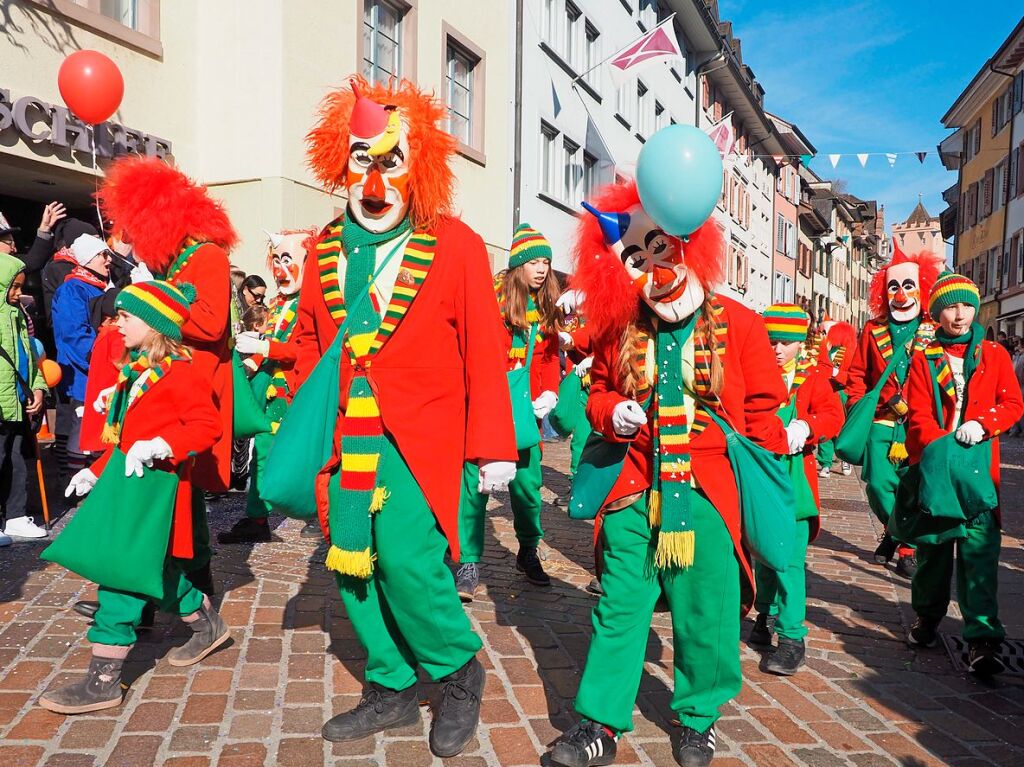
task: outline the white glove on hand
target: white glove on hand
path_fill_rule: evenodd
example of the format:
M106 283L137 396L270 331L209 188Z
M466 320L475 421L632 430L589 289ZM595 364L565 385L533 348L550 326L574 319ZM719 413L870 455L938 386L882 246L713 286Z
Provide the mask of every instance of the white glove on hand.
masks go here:
M171 448L163 438L158 437L150 440L142 440L135 442L127 452L125 459L125 477L142 477L144 473L144 467L153 467L153 461L171 459L173 455Z
M612 416L612 423L614 431L620 436L630 436L636 433L641 427L647 423L647 417L641 406L633 400L626 400L615 406Z
M536 418L543 419L557 405L558 399L557 394L552 391L545 391L536 399L532 401L533 408Z
M810 428L808 424L801 420L793 420L786 428L789 454L796 454L803 450L810 435Z
M962 444L969 446L975 445L982 441L985 436L983 427L977 420L972 420L964 423L959 427L955 433L955 439Z
M560 349L567 350L574 348L574 341L572 335L565 331L559 331L558 333L560 344Z
M101 391L93 403L93 407L94 411L100 414L104 414L108 409L110 399L114 392L116 387L112 386Z
M582 304L585 298L585 294L577 290L567 290L556 300L556 306L562 309L566 315L574 313L578 307Z
M594 360L594 356L588 356L575 366L574 371L581 378L589 372L592 366Z
M254 331L246 331L235 336L235 349L239 354L246 355L259 355L266 356L269 352L270 344L269 340L259 338L260 334Z
M87 494L92 490L96 483L98 478L89 468L83 468L72 477L65 491L65 497L70 497L73 495L80 497Z
M493 491L507 490L509 484L514 478L516 474L516 463L509 461L492 461L481 463L479 467L479 474L478 491L482 493L489 493Z
M151 281L155 279L154 276L146 264L140 262L140 263L131 270L130 277L132 284Z

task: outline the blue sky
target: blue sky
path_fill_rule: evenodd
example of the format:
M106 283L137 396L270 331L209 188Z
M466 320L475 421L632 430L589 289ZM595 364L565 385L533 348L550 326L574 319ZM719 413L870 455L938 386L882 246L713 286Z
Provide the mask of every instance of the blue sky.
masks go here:
M822 177L846 179L849 193L885 204L887 225L905 220L922 194L925 207L933 217L945 207L940 193L956 181L955 172L946 171L938 160L936 146L948 133L939 119L1021 19L1017 2L902 0L898 2L864 0L842 3L826 0L763 2L759 0L719 0L720 18L733 21L734 34L741 39L743 60L750 65L765 91L765 108L796 124L818 150L810 167ZM922 165L913 155L900 155L892 169L883 155L871 156L863 169L855 156L843 156L834 171L826 155L834 153L923 151L930 152Z

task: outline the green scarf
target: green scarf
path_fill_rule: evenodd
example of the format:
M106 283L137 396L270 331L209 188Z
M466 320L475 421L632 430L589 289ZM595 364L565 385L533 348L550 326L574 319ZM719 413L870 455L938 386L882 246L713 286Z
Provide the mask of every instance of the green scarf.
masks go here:
M967 332L958 337L949 336L941 326L936 329L935 336L936 341L943 346L965 344L967 348L964 358L965 399L966 397L966 386L977 367L980 356L978 350L984 338L984 328L976 321Z
M649 509L652 526L661 523L654 563L659 569L686 568L693 564L695 540L691 511L691 470L689 446L690 429L685 404L683 369L683 351L696 325L696 313L680 324L659 323L656 335L657 371L655 385L655 419L653 431L653 459L652 486L649 497Z
M129 361L121 369L108 405L106 421L102 430L101 439L104 444L118 445L128 407L136 400L140 398L168 372L173 361L187 359L176 355L169 356L155 365L151 365L146 355L136 350L129 352ZM133 388L137 380L145 374L146 379L132 395Z
M921 322L920 316L905 322L901 322L890 319L888 327L892 341L893 350L906 347L908 343L912 343ZM904 383L909 370L909 362L912 354L908 354L904 360L896 365L894 372L900 385Z
M543 334L538 331L540 317L536 302L536 292L531 290L528 294L525 318L530 324L530 329L516 328L511 328L512 342L509 354L509 359L525 360L531 330L536 333L536 342L540 343L543 339Z

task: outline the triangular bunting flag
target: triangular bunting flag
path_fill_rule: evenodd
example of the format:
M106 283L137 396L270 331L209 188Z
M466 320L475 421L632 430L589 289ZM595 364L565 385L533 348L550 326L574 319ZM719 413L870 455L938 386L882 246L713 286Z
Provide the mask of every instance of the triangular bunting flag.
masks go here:
M868 159L869 155L868 153L857 153L857 157L862 167L865 167L866 163Z
M718 148L723 158L727 158L733 151L736 141L735 132L732 123L732 111L705 131Z
M772 158L774 162L778 165L782 163L784 158L784 155L772 155Z
M551 92L553 103L553 113L554 117L558 117L562 108L556 87L552 78L551 83Z
M683 58L672 23L675 13L660 24L613 55L609 61L610 70L613 81L617 87L643 66L653 62Z
M836 168L838 163L841 156L840 154L829 154L828 156L832 167L834 169Z
M805 167L808 166L813 158L813 155L809 154L800 155L800 161Z
M919 162L923 164L924 161L928 153L927 151L922 151L920 152L916 152L917 160L918 158Z
M897 153L886 153L886 157L889 163L890 167L892 167L895 165L897 158Z

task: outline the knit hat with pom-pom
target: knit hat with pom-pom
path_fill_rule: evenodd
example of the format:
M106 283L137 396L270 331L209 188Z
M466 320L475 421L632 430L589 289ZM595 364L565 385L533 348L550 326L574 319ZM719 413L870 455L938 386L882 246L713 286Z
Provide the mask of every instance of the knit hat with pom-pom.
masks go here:
M156 331L167 337L180 342L182 338L181 327L190 317L190 305L194 302L196 295L194 287L190 284L175 285L167 281L153 280L133 284L121 290L116 301L116 309L122 310L139 318Z

